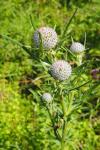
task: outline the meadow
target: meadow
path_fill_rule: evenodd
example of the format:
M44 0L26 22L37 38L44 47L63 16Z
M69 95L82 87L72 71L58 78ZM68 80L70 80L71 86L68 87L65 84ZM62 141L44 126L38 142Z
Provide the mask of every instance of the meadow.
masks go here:
M26 0L0 0L0 150L100 150L100 0ZM42 35L39 33L39 46L36 47L33 34L41 27L49 27L55 30L57 37L57 44L52 48L48 49L43 47L43 42ZM78 42L83 44L85 49L82 53L78 54L70 50L73 42ZM63 60L68 62L68 66L58 72L54 72L59 66L56 67L52 65L58 60ZM43 97L43 93L49 93L51 97ZM65 63L61 62L63 67ZM65 77L67 71L67 77Z

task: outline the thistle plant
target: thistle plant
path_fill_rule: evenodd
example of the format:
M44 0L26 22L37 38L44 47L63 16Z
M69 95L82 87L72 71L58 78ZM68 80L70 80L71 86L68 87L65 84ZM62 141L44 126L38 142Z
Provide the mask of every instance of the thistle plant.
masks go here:
M73 117L74 113L79 109L80 105L77 101L75 105L74 102L77 96L77 94L75 90L89 83L89 81L82 85L78 87L73 87L73 85L77 85L73 81L77 82L76 76L74 76L72 70L73 70L70 64L67 60L61 59L57 59L57 52L55 52L55 58L53 57L54 59L51 60L51 66L47 68L47 67L44 63L44 66L43 66L46 70L47 77L44 82L47 87L49 87L48 90L51 94L51 90L54 96L53 97L53 103L50 104L52 105L48 105L48 102L51 102L51 98L52 96L48 93L44 93L42 96L42 100L43 100L47 103L43 103L43 107L45 107L48 112L51 121L51 125L55 137L54 138L59 141L61 150L68 150L69 148L67 140L68 129L67 128L68 124L70 124L71 120L74 124ZM40 27L39 33L40 31L42 42L42 47L45 49L50 49L52 48L56 45L57 41L57 35L53 32L52 36L48 36L49 31L45 28L41 29ZM75 42L73 43L72 44L70 50L75 53L79 55L80 54L86 49L84 47L81 43ZM37 30L34 35L34 40L37 46L39 47L39 41L40 41L38 32ZM63 36L66 34L68 26L65 28ZM78 62L78 66L81 65L82 60ZM45 58L44 60L41 58L43 62L47 61ZM55 98L56 100L56 94L58 98L56 103ZM43 90L45 89L45 86L42 86ZM51 40L51 37L52 37L53 40ZM41 91L42 90L38 91L41 92Z
M59 141L61 150L66 150L67 146L67 126L70 121L73 114L72 112L76 110L77 106L73 106L74 97L75 93L73 90L71 83L74 80L72 76L72 72L72 68L70 64L67 60L61 59L59 61L59 59L55 61L54 54L51 61L51 65L49 61L48 63L47 61L42 54L40 59L40 57L36 59L34 65L36 69L37 67L36 71L42 71L41 76L38 78L34 79L33 83L39 82L40 80L38 79L43 79L44 84L42 86L38 91L39 95L42 95L39 93L43 92L40 90L43 90L44 92L45 87L43 86L47 85L48 91L48 93L46 92L43 93L42 98L43 103L43 107L45 107L48 112L51 122L51 126L53 130L54 136L55 139ZM43 48L44 49L51 49L55 47L57 43L58 39L56 32L51 28L47 27L43 27L35 31L33 39L34 39L35 46L34 49L35 51L35 47L38 47L38 51L41 43ZM20 46L31 56L31 52L29 51L31 48L26 47L21 44L17 42L17 44ZM65 28L63 36L65 35L68 27L67 25L67 29L65 26ZM55 98L57 94L58 99L56 103L55 99ZM47 52L45 50L45 54L48 58ZM10 41L16 42L15 40L10 39ZM52 92L54 96L50 95L51 91L53 91ZM77 49L75 46L72 46L72 49L74 47ZM55 52L55 57L57 53L58 52ZM41 54L41 50L40 48L40 52ZM45 72L45 76L44 74L43 72ZM51 103L52 101L53 99L53 103ZM9 39L8 37L5 38ZM80 49L80 47L77 48ZM40 65L37 64L40 63Z

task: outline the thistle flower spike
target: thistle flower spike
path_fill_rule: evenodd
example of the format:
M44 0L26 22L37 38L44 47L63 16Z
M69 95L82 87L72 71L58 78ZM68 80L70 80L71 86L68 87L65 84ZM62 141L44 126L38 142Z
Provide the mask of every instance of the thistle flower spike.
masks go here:
M78 54L79 54L85 50L85 46L82 44L78 42L72 42L72 45L70 46L70 50L75 53Z
M33 38L35 46L38 47L40 46L40 39L39 32L41 36L42 44L43 48L49 50L47 49L51 49L55 47L57 43L58 39L57 34L55 30L49 27L42 27L40 28L34 32Z
M59 80L62 81L68 79L70 77L72 70L72 69L69 63L63 60L59 60L55 62L51 65L51 70L50 68L52 77L54 77L54 78Z

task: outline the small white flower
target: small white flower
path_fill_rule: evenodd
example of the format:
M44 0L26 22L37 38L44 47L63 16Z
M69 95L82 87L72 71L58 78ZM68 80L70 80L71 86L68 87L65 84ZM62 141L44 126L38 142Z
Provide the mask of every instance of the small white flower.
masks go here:
M71 51L78 54L79 53L83 52L85 49L84 45L78 42L73 42L70 48Z
M40 28L36 31L35 32L33 38L34 42L37 48L38 46L39 48L40 42L40 38L39 33L40 33L42 41L42 45L44 49L50 49L55 47L57 43L58 39L57 34L54 29L53 29L49 27L42 27Z
M49 103L52 101L52 97L50 93L44 93L42 96L42 100L43 100Z
M51 74L54 78L59 80L62 81L68 79L71 74L72 70L72 69L69 63L63 60L59 60L57 61L53 64L52 65L50 71L51 69Z

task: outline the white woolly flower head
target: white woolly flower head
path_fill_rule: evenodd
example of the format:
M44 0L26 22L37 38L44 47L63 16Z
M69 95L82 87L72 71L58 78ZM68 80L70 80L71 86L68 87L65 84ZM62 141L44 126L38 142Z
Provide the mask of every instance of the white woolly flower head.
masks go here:
M68 79L71 74L72 70L71 65L67 62L63 60L59 60L54 63L52 65L50 71L51 69L51 74L54 78L59 80L62 81Z
M40 28L36 31L35 32L33 38L34 42L37 48L38 46L39 48L40 42L40 38L39 34L40 32L42 43L42 45L44 49L50 49L55 47L57 43L58 39L57 34L54 29L53 29L49 27L42 27Z
M50 93L44 93L42 96L42 100L43 100L49 103L52 101L52 97Z
M78 54L79 53L83 52L85 49L84 45L78 42L73 42L70 48L71 51Z

